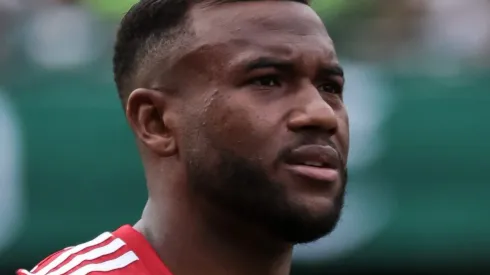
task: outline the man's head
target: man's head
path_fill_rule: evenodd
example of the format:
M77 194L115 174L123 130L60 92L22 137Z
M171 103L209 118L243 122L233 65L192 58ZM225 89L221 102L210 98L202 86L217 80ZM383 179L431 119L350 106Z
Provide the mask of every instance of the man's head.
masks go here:
M149 179L150 196L158 196L161 185L180 183L179 188L184 188L215 207L258 227L286 242L299 243L312 241L330 232L339 219L347 177L346 166L349 139L348 120L342 97L344 79L333 45L320 19L305 1L173 0L141 0L126 16L119 31L114 60L115 79L126 110L127 117L139 141L146 170L155 179Z

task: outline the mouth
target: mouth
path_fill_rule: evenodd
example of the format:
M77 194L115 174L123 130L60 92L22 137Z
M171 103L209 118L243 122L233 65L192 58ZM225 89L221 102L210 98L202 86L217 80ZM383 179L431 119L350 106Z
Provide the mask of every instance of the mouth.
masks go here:
M302 146L292 151L286 162L288 170L299 176L312 180L322 182L336 182L339 178L339 169L341 166L339 155L335 149L329 146L315 145L308 145L306 146Z

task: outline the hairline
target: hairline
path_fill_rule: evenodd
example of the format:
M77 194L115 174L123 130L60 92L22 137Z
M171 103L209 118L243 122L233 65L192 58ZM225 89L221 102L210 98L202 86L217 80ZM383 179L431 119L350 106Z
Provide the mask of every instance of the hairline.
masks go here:
M134 56L131 67L126 73L127 75L126 80L122 80L118 89L124 105L132 91L138 88L152 88L151 82L154 77L151 73L155 67L161 66L166 60L173 59L177 60L181 57L185 55L185 50L191 42L191 40L196 38L196 33L193 31L191 18L192 10L197 6L204 6L207 8L227 4L243 2L266 2L272 0L204 0L196 2L190 2L188 7L180 21L176 25L161 33L153 33L142 41L142 45L138 47ZM276 1L293 2L309 5L310 0L278 0ZM167 71L176 63L170 62L162 68ZM136 83L142 83L143 85L136 85ZM158 74L161 75L161 70L159 70ZM177 40L179 46L175 45Z

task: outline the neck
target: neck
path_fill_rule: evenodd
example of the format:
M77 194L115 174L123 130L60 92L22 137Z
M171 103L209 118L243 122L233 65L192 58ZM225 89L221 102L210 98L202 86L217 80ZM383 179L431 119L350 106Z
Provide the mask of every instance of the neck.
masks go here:
M225 274L240 275L250 274L259 275L282 275L289 274L292 255L292 245L283 243L264 233L225 213L215 213L211 215L204 215L206 207L193 207L186 204L176 196L163 200L149 200L141 219L135 226L148 240L168 268L176 275L212 274L217 275Z

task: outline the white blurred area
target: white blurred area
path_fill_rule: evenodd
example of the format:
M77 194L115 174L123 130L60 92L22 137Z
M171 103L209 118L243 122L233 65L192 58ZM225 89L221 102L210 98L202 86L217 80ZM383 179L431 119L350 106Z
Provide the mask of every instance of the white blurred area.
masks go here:
M20 127L17 116L10 101L0 89L0 183L0 252L14 241L17 236L21 223L22 214L25 207L23 197L23 191L21 179L21 147L22 141Z
M463 59L467 58L471 59L475 59L490 52L490 1L486 0L470 0L466 1L454 0L431 0L426 2L428 15L425 19L425 29L423 35L426 45L429 49L430 53L436 55L449 55L453 58Z
M77 5L53 5L36 12L29 20L27 26L27 32L25 44L25 49L29 56L37 63L48 69L64 69L84 65L93 61L97 58L97 48L92 45L97 45L95 39L95 31L97 30L93 16L87 9Z

